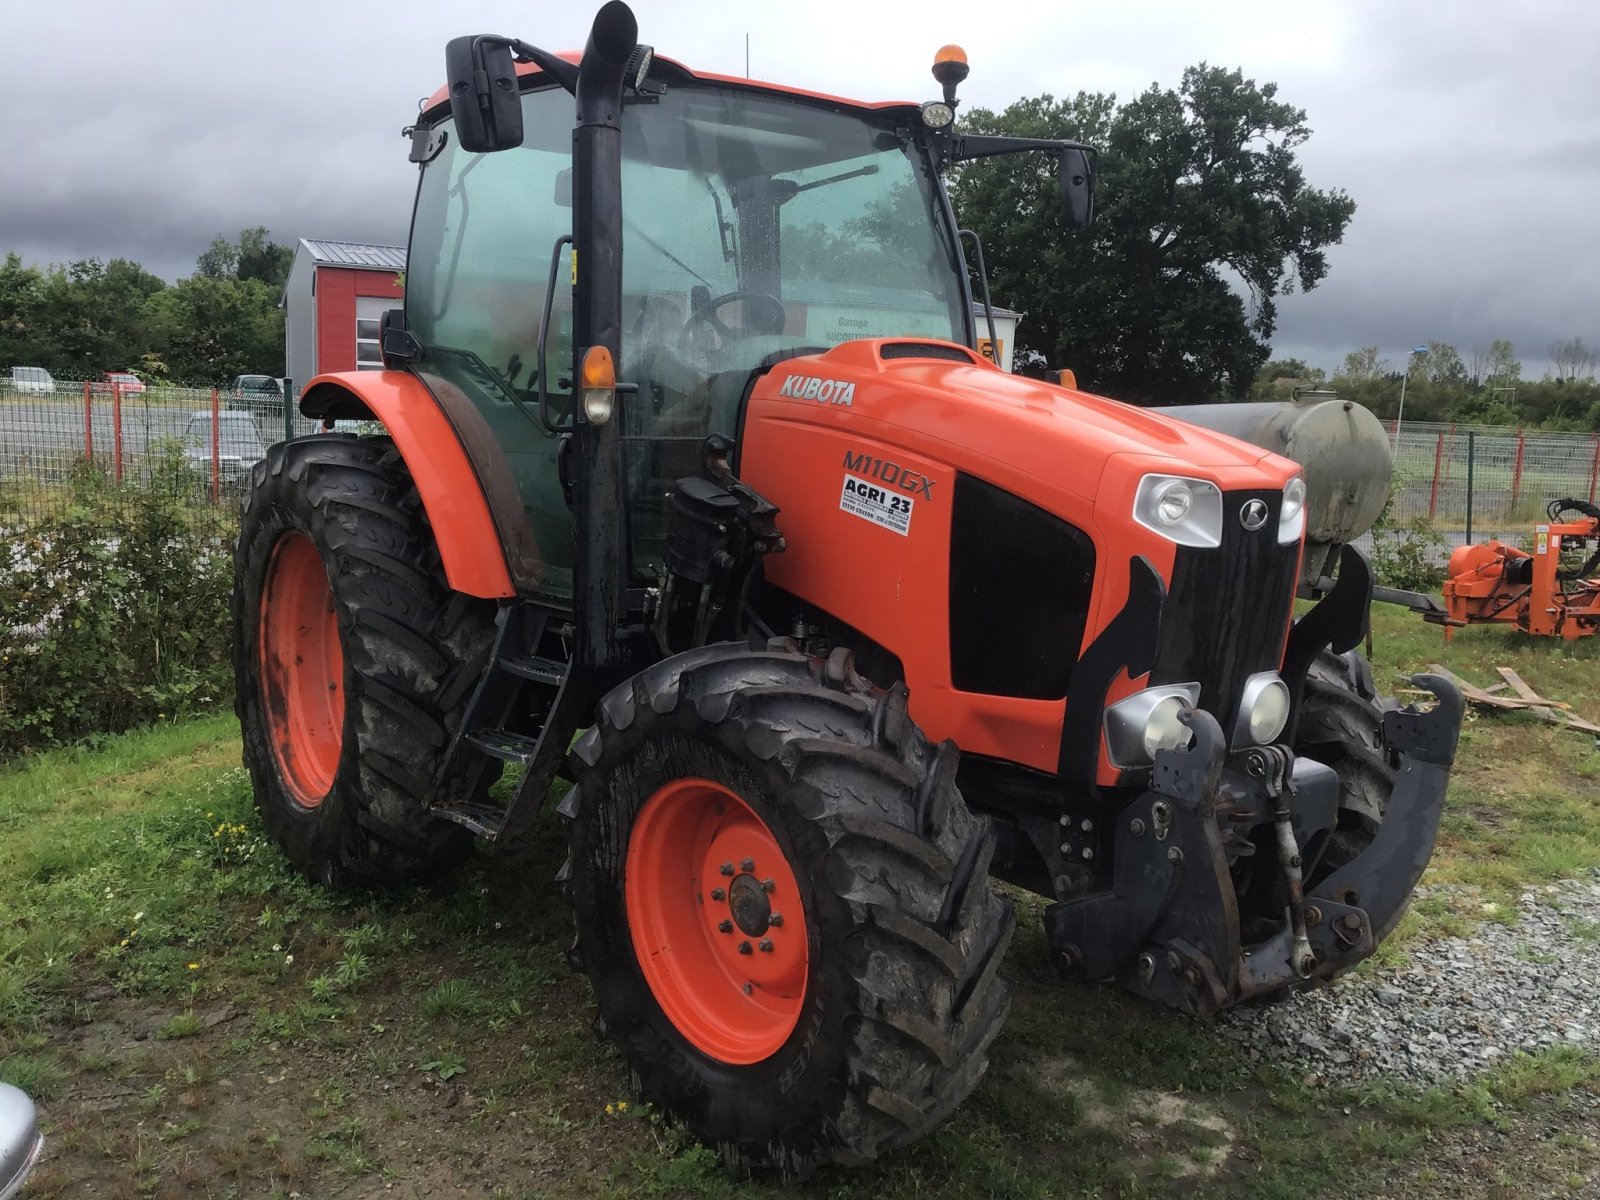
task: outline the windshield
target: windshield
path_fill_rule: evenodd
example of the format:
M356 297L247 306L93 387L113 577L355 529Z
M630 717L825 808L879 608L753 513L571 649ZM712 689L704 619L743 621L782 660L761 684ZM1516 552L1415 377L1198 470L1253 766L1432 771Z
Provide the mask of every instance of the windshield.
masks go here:
M735 436L739 406L752 373L777 352L824 348L851 339L910 335L969 342L958 254L942 215L939 183L922 149L889 117L867 116L739 88L673 85L658 99L626 105L623 123L623 283L621 376L640 387L623 412L628 437L679 442L683 451L634 449L629 479L639 504L632 527L636 546L653 536L643 510L669 481L696 468L695 444L713 431ZM463 154L452 137L424 171L414 219L406 282L407 326L426 349L421 373L431 386L458 389L478 406L512 462L543 555L562 591L571 556L571 519L555 467L556 440L537 420L538 334L556 240L572 232L572 97L553 88L523 95L525 138L519 149L486 155ZM577 267L565 248L555 262L545 381L556 421L567 419L572 363L572 283Z

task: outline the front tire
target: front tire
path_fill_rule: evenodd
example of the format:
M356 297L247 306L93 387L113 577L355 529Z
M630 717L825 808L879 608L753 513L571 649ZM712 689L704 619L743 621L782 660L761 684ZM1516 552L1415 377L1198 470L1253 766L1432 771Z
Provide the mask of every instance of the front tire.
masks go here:
M1383 703L1378 696L1369 664L1357 650L1339 654L1325 648L1311 664L1306 679L1294 748L1295 753L1332 767L1340 780L1340 795L1337 824L1309 882L1310 886L1355 858L1371 844L1386 812L1397 774L1382 734Z
M608 695L574 753L579 785L564 810L574 816L572 880L579 963L593 984L603 1028L619 1043L640 1094L677 1116L732 1164L767 1167L796 1178L827 1162L862 1163L920 1135L952 1112L980 1081L1009 1002L997 969L1014 926L1010 907L987 886L990 835L954 789L954 746L931 747L906 715L903 687L873 701L826 682L820 664L801 656L718 644L658 663Z
M274 445L252 470L242 499L233 602L236 701L245 757L264 826L289 859L313 881L332 886L403 883L428 877L455 863L471 849L467 830L429 814L437 765L486 660L493 633L493 604L449 591L419 496L398 452L388 440L322 435Z

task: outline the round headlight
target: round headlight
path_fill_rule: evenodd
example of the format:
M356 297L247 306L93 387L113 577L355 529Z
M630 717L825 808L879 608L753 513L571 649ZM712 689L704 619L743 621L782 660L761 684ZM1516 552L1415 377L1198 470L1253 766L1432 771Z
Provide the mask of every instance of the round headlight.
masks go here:
M925 126L931 129L942 129L951 125L954 119L954 109L948 104L936 101L927 103L922 106L921 113L922 120Z
M1165 525L1172 526L1181 523L1188 514L1193 505L1194 497L1193 491L1188 484L1179 480L1172 480L1162 485L1156 497L1155 514L1158 521Z
M1143 745L1147 757L1153 759L1157 751L1179 749L1187 746L1192 738L1192 731L1178 719L1188 705L1183 696L1168 696L1154 705L1147 718L1143 736Z
M1261 688L1254 698L1248 713L1248 728L1251 739L1257 744L1263 745L1271 743L1282 734L1289 716L1290 700L1288 689L1281 680L1273 680Z

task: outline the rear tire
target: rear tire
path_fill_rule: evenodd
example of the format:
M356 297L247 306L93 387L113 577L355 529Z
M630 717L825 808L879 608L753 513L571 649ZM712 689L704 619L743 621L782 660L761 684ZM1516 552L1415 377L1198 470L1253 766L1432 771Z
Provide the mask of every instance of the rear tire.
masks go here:
M765 1167L797 1178L828 1162L860 1164L913 1139L947 1117L978 1084L1009 1002L997 969L1014 927L1010 906L991 892L986 875L992 846L986 822L971 815L955 787L955 747L930 746L906 714L903 686L874 701L826 683L821 665L798 654L754 653L742 646L716 644L665 660L610 693L574 753L579 786L563 810L574 815L572 881L579 963L595 988L600 1027L618 1042L641 1095L677 1116L732 1164ZM768 948L771 967L794 966L803 982L781 994L762 995L762 955L730 956L725 946L767 932L718 907L730 876L716 867L724 842L707 840L703 852L683 854L675 892L657 887L641 901L638 888L665 872L666 859L642 872L639 845L665 802L679 803L686 785L700 787L716 815L721 794L737 798L726 811L766 838L783 860L778 871L754 862L757 875L774 877L773 908L793 881L805 934L804 953L783 945ZM704 1001L749 1042L731 1049L703 1023L668 1017ZM672 940L652 939L652 906L682 914ZM680 983L663 985L659 962L646 971L641 959L678 960ZM730 860L737 885L747 864ZM797 923L792 914L774 941Z
M1338 822L1310 880L1310 885L1351 861L1370 845L1385 814L1397 775L1382 736L1382 702L1378 699L1369 664L1359 652L1353 650L1341 655L1324 648L1308 670L1294 750L1298 754L1334 768L1340 783Z
M490 651L494 604L449 590L419 496L399 454L387 439L322 435L274 445L252 470L242 498L233 601L236 708L243 736L244 757L265 828L287 857L312 880L331 886L404 883L428 877L455 863L471 849L467 830L429 814L435 771Z

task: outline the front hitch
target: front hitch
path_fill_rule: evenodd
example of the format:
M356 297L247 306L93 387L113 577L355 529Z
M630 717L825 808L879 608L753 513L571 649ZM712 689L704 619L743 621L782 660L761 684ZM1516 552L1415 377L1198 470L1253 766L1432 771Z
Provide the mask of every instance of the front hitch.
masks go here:
M1045 927L1058 961L1072 973L1088 979L1113 979L1137 993L1195 1013L1213 1013L1241 1001L1335 978L1366 958L1399 921L1432 854L1464 708L1459 691L1444 678L1423 674L1414 680L1437 698L1431 711L1409 708L1384 714L1383 738L1400 765L1386 813L1370 845L1352 860L1302 891L1302 849L1317 830L1331 829L1337 805L1336 776L1306 759L1295 764L1280 746L1242 755L1245 769L1225 772L1228 746L1215 719L1199 709L1185 715L1195 737L1189 749L1157 753L1151 789L1119 813L1111 889L1050 905ZM1230 867L1225 821L1243 808L1255 810L1272 830L1285 894L1281 923L1273 934L1246 945L1242 939L1239 901Z

